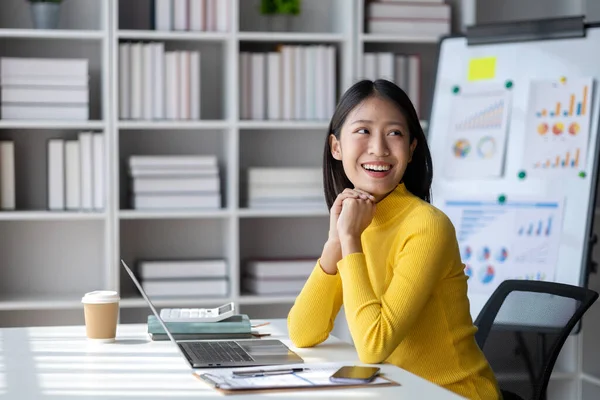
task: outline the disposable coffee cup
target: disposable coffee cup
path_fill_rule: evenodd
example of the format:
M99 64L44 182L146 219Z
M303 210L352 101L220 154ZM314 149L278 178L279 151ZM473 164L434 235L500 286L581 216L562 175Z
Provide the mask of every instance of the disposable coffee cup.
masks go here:
M116 291L108 291L100 290L87 293L83 296L82 301L84 305L84 313L86 329L86 336L91 341L105 343L115 342L120 297Z

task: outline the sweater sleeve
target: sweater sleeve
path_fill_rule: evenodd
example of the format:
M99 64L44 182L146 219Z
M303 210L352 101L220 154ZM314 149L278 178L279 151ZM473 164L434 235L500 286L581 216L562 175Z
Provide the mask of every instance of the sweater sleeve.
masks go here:
M376 296L369 278L365 253L349 254L338 263L338 270L342 280L343 298L348 323L360 360L366 363L380 363L387 359L397 347L414 324L438 283L449 270L449 260L453 257L456 245L453 227L449 220L442 218L438 215L430 215L411 226L416 227L409 232L402 233L393 251L393 274L389 286L380 298Z
M334 321L341 307L342 301L342 287L339 273L332 275L325 273L321 268L319 259L316 265L291 309L288 315L288 330L291 341L297 347L312 347L326 340L333 327Z

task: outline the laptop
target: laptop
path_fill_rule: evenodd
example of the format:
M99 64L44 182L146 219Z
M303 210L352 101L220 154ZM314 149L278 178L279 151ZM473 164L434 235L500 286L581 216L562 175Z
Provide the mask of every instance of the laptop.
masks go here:
M121 259L122 264L168 336L170 341L174 343L179 351L193 368L245 367L252 366L281 365L303 363L303 359L290 349L282 341L275 339L218 340L196 340L176 341L133 273L126 263Z

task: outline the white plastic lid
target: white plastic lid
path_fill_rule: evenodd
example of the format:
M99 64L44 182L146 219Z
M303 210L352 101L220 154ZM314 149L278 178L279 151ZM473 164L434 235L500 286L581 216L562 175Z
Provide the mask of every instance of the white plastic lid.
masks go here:
M120 298L117 292L113 291L100 290L86 293L82 299L82 303L87 304L102 304L118 302Z

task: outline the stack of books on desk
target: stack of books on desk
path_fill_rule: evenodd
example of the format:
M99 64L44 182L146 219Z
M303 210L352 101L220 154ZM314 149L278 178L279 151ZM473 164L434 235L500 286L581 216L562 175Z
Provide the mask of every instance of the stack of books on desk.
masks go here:
M325 208L325 201L322 180L322 172L320 168L300 168L288 167L260 168L254 167L248 169L248 208L273 208L286 207L303 208L307 207L316 208Z
M242 285L243 291L254 294L265 295L298 295L315 266L317 257L304 259L263 259L251 260L246 263Z
M35 119L40 120L89 120L88 59L25 58L3 57L0 61L1 111L2 119L23 120Z
M165 324L176 340L191 340L214 339L246 339L253 338L251 330L251 324L248 315L242 314L238 314L217 322L165 322ZM154 315L149 315L147 319L147 332L151 339L156 341L161 340L169 340L168 336Z
M129 157L129 172L132 182L132 208L138 209L216 209L221 207L220 180L216 155L191 156L183 155L161 156L143 156L137 155Z
M139 272L143 287L149 297L208 297L223 297L227 295L228 291L227 266L225 259L199 259L195 260L148 260L139 262Z

